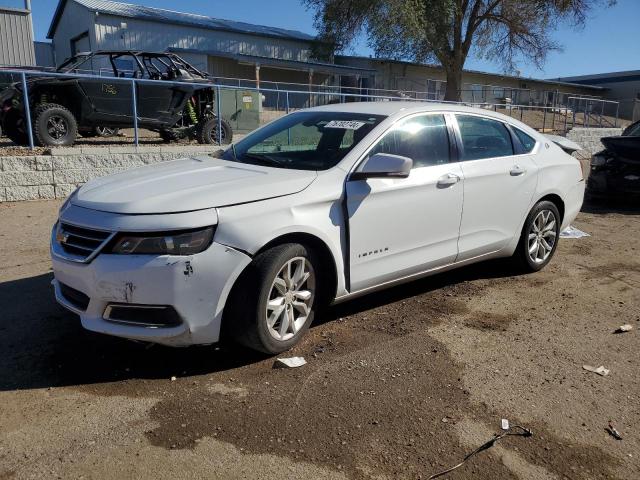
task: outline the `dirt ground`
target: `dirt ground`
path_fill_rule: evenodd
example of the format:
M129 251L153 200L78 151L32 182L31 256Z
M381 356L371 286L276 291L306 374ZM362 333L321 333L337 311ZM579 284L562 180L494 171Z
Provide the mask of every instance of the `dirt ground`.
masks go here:
M640 211L587 207L574 224L593 236L577 240L563 239L551 264L541 273L517 276L501 262L486 263L426 279L346 303L326 312L291 354L304 356L309 363L300 369L272 369L273 359L232 347L162 348L84 332L76 317L54 304L47 242L60 202L34 202L0 206L0 479L44 478L397 479L423 479L456 463L499 430L501 417L533 430L532 438L510 436L472 458L446 479L640 479L640 355ZM584 370L583 363L611 369L605 378ZM617 441L604 430L610 421L624 438ZM629 322L635 329L629 333L613 334L616 327Z

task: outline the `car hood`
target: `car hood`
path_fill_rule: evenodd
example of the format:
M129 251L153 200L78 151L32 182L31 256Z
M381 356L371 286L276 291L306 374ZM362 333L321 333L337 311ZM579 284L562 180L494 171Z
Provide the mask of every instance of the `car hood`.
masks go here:
M71 200L74 205L100 211L127 214L152 214L185 212L252 202L296 193L306 188L317 176L317 172L264 167L216 159L208 156L199 156L146 166L103 177L90 181L80 188Z

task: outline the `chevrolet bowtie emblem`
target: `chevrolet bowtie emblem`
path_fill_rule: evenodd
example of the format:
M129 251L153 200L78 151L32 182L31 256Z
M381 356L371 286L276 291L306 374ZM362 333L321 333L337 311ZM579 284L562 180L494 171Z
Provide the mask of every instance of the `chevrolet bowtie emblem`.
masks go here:
M56 234L56 240L61 244L63 244L67 242L69 238L69 235L60 231L59 230Z

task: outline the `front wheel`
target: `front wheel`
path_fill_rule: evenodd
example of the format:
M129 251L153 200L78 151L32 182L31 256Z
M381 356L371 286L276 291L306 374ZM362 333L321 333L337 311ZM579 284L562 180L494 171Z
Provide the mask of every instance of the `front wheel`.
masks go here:
M74 116L68 109L61 105L53 104L44 104L37 107L35 111L34 132L34 136L39 146L70 146L75 142L78 130L77 123Z
M535 272L540 270L548 264L553 256L557 247L560 231L561 218L558 210L555 204L549 201L541 201L536 204L529 214L524 225L519 243L513 257L520 267L529 272Z
M288 350L299 341L312 323L317 295L317 263L314 253L305 246L298 244L284 244L268 250L258 255L243 273L230 298L229 315L225 320L236 341L250 348L270 354L275 354Z
M221 128L221 135L218 134L218 125L219 119L216 117L201 119L196 128L196 138L199 144L204 144L227 145L232 142L233 132L231 127L227 121L223 119L220 119Z

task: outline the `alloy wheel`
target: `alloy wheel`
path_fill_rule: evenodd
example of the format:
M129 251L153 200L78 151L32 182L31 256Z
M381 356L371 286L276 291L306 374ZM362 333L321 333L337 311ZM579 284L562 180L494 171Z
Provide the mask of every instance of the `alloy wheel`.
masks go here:
M532 223L528 235L528 254L531 261L537 264L544 263L549 257L555 245L557 238L557 220L555 214L550 210L544 209L539 212Z
M287 261L279 271L272 283L266 308L266 315L267 329L272 337L280 341L285 341L293 337L305 325L311 312L315 290L315 276L309 261L303 257L296 257Z
M47 121L47 130L50 136L55 139L59 140L67 135L68 129L67 121L63 117L54 115L50 117Z

